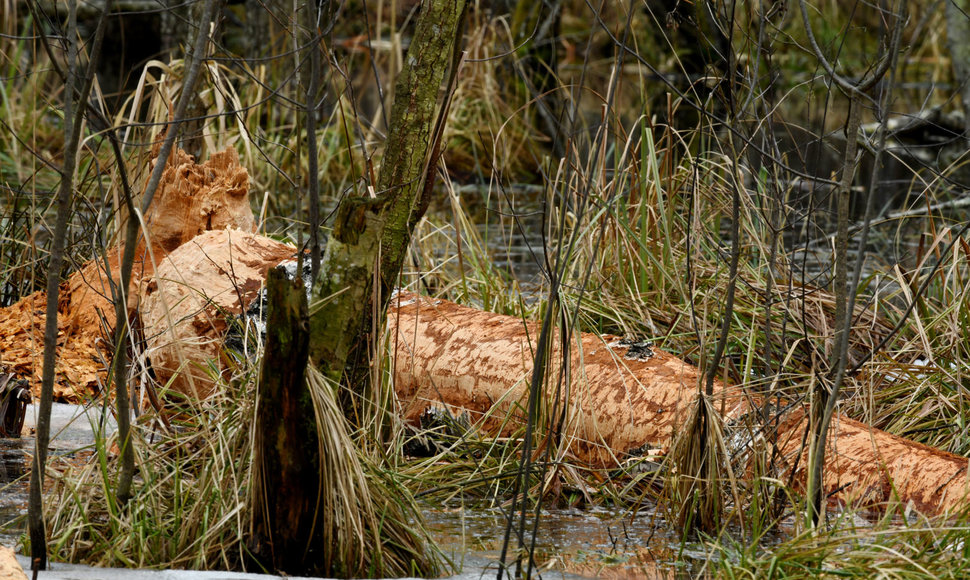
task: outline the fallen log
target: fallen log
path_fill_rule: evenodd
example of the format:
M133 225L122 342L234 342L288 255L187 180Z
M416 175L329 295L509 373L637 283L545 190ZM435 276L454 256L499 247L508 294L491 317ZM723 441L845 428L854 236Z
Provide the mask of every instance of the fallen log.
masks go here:
M501 425L509 432L508 413L522 424L532 366L532 346L538 334L537 324L401 292L392 303L387 316L394 357L395 388L402 405L405 419L416 424L428 409L438 405L456 414L466 413L486 430L497 434ZM568 405L562 447L581 461L597 467L614 467L630 453L648 446L667 446L699 389L699 369L659 349L623 343L615 337L582 333L569 346L572 371L568 384ZM968 482L968 459L916 443L839 415L833 422L826 458L824 489L832 501L858 507L877 507L895 499L924 513L938 513L964 504ZM793 474L796 485L804 485L807 459L801 443L808 424L804 408L792 406L783 416L777 435L785 477ZM716 404L727 420L737 422L752 409L740 388L715 383ZM547 386L547 398L554 399L555 385Z
M504 435L519 426L505 421L509 413L522 419L526 403L538 326L513 317L484 312L445 301L401 293L392 301L387 317L393 343L395 387L406 420L415 424L432 405L442 405L455 415L466 413L473 424L483 420L485 430L495 432L505 422ZM684 412L694 397L699 379L699 369L663 351L645 346L627 358L633 346L619 346L620 338L581 334L570 350L574 368L569 392L568 419L563 435L566 446L580 461L597 466L614 466L630 452L648 445L666 445L675 426L684 421ZM561 360L561 344L550 360ZM715 393L724 395L724 389L718 382Z
M507 434L523 423L537 324L402 292L392 300L387 316L393 354L395 388L406 421L418 423L422 414L433 407L442 407L457 415L464 413L489 434ZM700 379L698 368L650 345L625 343L616 337L577 333L569 347L571 372L557 398L556 372L548 373L553 380L546 388L549 402L568 403L560 448L576 461L597 467L613 467L645 447L666 447L694 399ZM161 288L170 288L170 299L146 298L145 327L161 340L153 346L153 361L165 350L179 363L155 369L159 377L190 393L176 374L179 369L217 359L227 323L219 317L244 311L258 293L258 282L268 269L293 256L294 248L257 235L228 231L207 233L171 253L155 272ZM878 507L893 499L927 514L963 506L968 483L968 459L898 437L840 415L835 417L828 444L824 488L834 502L859 507ZM801 444L807 425L805 409L796 405L783 412L777 433L783 479L791 475L796 486L804 484L807 461ZM752 407L740 388L715 383L716 405L729 423L741 424ZM194 376L202 397L212 387L204 375ZM178 359L178 349L199 344L205 347L199 350ZM175 314L164 305L184 303L184 311ZM555 345L553 360L562 360L563 345ZM166 326L173 319L181 326L173 335ZM216 296L226 298L217 307Z
M129 295L128 314L133 315L139 310L140 282L154 272L154 261L161 260L171 251L202 232L233 227L252 232L256 227L248 196L248 171L240 165L235 150L231 148L213 155L204 163L198 164L191 156L180 150L171 154L153 203L146 217L148 246L143 240L137 248ZM114 314L111 285L119 279L122 247L118 245L107 250L104 259L98 258L89 261L62 284L58 309L58 354L54 394L56 401L79 402L101 393L111 355ZM46 296L44 292L35 292L7 308L0 309L0 372L6 371L29 381L34 395L39 396Z
M0 546L0 580L27 580L27 577L22 567L16 559L16 552L11 548Z
M294 257L295 248L269 238L238 230L230 229L203 233L173 251L161 261L143 288L142 322L146 341L146 349L156 376L173 391L201 399L207 397L213 390L212 369L219 373L225 368L220 355L230 320L239 315L256 298L270 268Z

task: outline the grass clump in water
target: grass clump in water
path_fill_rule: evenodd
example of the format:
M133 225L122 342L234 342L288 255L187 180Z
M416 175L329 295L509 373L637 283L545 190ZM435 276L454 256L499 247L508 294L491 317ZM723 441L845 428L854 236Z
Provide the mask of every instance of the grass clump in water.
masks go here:
M51 551L53 559L107 567L241 570L260 571L248 550L254 511L263 499L253 499L253 430L255 407L255 373L249 370L230 381L218 379L214 395L198 404L169 393L164 424L154 415L144 415L132 432L137 466L134 497L123 507L114 496L116 465L115 436L97 437L90 462L48 470L51 488L46 497ZM324 547L335 573L347 576L435 575L447 565L424 531L413 497L372 457L365 455L349 431L332 389L315 370L306 379L314 401L320 439L323 475L320 504L326 515L332 543Z

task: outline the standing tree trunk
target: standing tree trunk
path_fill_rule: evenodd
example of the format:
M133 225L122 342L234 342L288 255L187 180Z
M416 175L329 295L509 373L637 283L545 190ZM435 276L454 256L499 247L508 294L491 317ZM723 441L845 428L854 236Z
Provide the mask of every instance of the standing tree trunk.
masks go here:
M32 570L46 570L47 560L46 535L43 514L42 497L43 481L49 441L50 425L56 357L58 303L60 282L74 185L74 174L78 142L75 123L75 85L77 81L77 67L78 51L76 37L76 2L71 2L67 36L69 48L64 95L64 149L60 183L57 195L57 211L49 269L47 275L47 297L41 396L37 424L36 445L29 486L28 526L31 545Z
M893 19L884 32L879 64L860 80L850 80L838 74L821 49L813 33L805 0L797 0L809 42L817 60L836 86L849 97L848 119L846 125L846 146L844 152L844 166L837 191L838 199L837 231L834 256L835 274L833 282L836 306L830 374L815 388L808 456L809 475L807 497L806 516L813 526L818 525L822 516L823 484L828 433L848 364L848 336L851 326L857 287L848 287L848 232L847 228L850 191L858 163L857 144L861 122L861 108L868 98L866 94L895 66L902 35L905 1L893 5ZM869 214L872 204L867 202L859 254L852 285L857 284L862 262L865 258L865 238L868 230Z
M68 47L67 68L62 75L65 81L64 100L64 146L61 179L57 194L57 209L49 269L47 273L47 288L42 383L37 422L35 452L30 475L28 509L28 525L31 544L31 568L36 572L47 568L47 548L42 497L46 460L50 435L50 419L55 379L58 331L57 322L60 285L66 247L68 221L72 210L75 170L85 107L93 82L111 2L107 0L100 16L90 52L90 61L85 75L79 75L79 49L77 37L77 2L70 2L66 35ZM45 47L50 50L45 38Z
M391 289L395 286L414 226L426 210L430 196L432 176L440 147L441 130L446 116L444 106L436 116L439 91L449 67L455 75L465 0L424 0L419 21L402 70L397 80L389 132L376 188L376 196L347 198L340 204L321 265L319 282L313 289L315 300L326 299L325 306L310 316L310 362L336 382L342 378L346 367L366 358L367 333L374 314L385 309ZM363 375L354 372L350 380L356 391Z

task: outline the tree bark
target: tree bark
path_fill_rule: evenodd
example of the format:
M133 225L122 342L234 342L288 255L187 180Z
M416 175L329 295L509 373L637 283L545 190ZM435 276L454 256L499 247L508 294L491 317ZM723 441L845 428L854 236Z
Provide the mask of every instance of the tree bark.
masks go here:
M266 286L268 300L265 348L257 397L255 461L257 468L256 498L253 551L268 568L295 574L308 570L323 560L317 552L324 547L320 541L313 541L319 488L319 448L313 403L305 381L309 343L307 301L301 277L287 280L285 269L275 268L269 271Z
M367 334L373 314L384 310L391 289L395 286L414 226L426 210L430 193L429 183L436 159L436 145L443 116L435 114L440 89L446 73L455 60L456 47L460 38L465 4L465 0L425 0L403 69L397 80L390 130L374 196L346 198L337 209L332 236L328 242L321 266L319 283L314 289L314 299L326 299L326 305L310 317L310 361L324 374L337 381L341 380L354 352L366 353Z

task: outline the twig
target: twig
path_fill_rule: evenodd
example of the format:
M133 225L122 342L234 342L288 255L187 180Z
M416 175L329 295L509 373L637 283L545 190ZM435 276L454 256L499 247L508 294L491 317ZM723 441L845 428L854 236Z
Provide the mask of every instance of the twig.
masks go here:
M125 342L128 329L127 296L130 283L139 231L139 221L136 217L134 205L129 198L127 202L130 214L125 235L120 277L119 291L115 297L116 322L115 333L116 350L113 365L117 396L118 428L119 445L121 449L122 465L116 494L119 502L125 504L130 499L134 468L134 456L130 441L130 422L129 399L127 389L127 351L120 346ZM218 0L206 0L193 49L185 58L189 62L188 71L183 83L181 94L158 155L143 198L141 214L145 214L150 206L159 184L177 135L179 127L189 103L193 97L195 84L203 61L211 23Z

